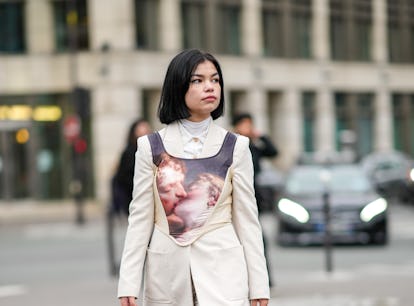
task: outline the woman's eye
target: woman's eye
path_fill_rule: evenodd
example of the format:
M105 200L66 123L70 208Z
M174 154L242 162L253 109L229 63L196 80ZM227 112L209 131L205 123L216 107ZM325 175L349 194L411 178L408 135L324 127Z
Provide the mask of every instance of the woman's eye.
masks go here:
M199 79L195 79L191 80L192 85L193 84L196 84L201 83L201 80Z
M219 83L219 78L216 78L211 81L214 83Z

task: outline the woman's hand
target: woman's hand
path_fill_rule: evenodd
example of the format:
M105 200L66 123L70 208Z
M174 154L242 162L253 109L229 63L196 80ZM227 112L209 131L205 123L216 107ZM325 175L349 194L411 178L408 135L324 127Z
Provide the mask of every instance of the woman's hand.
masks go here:
M121 297L120 300L120 305L123 306L138 306L136 302L136 301L135 297L131 296L129 297Z
M266 299L253 299L255 300L251 300L251 306L268 306L268 301L270 300Z

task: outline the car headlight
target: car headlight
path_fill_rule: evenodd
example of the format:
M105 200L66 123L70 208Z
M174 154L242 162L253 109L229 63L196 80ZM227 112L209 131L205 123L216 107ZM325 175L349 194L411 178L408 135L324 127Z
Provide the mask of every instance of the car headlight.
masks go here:
M414 182L414 168L412 168L409 173L409 178L412 179L410 180Z
M285 198L282 198L278 203L278 207L281 212L294 218L299 222L301 223L305 223L309 221L309 214L305 208L299 204L295 202Z
M362 221L367 222L371 221L374 217L380 214L386 210L387 208L387 202L386 200L382 198L378 198L378 199L366 205L362 210L360 214L360 217Z

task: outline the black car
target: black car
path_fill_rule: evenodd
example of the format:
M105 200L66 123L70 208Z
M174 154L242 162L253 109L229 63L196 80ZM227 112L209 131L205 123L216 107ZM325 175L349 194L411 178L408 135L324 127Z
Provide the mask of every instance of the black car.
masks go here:
M403 199L403 197L407 195L406 193L410 188L407 191L407 183L410 184L409 172L412 168L413 162L410 157L403 153L398 151L388 151L384 152L374 152L365 156L361 161L360 164L362 168L367 174L369 178L378 192L385 197Z
M326 216L324 208L324 194L326 194L330 209L331 230L333 243L338 244L346 243L379 244L386 244L388 236L387 231L387 201L378 194L361 168L353 165L334 165L327 167L320 165L299 165L294 167L287 176L283 193L277 204L276 212L278 220L278 243L282 245L293 244L320 244L324 242L326 223Z

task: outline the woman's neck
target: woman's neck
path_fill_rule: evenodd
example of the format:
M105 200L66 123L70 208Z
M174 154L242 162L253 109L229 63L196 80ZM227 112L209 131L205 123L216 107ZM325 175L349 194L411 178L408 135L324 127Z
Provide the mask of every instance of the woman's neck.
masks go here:
M211 117L207 118L207 119L200 121L197 122L188 120L189 119L182 119L181 122L186 131L192 135L195 136L201 135L207 131L211 121Z

